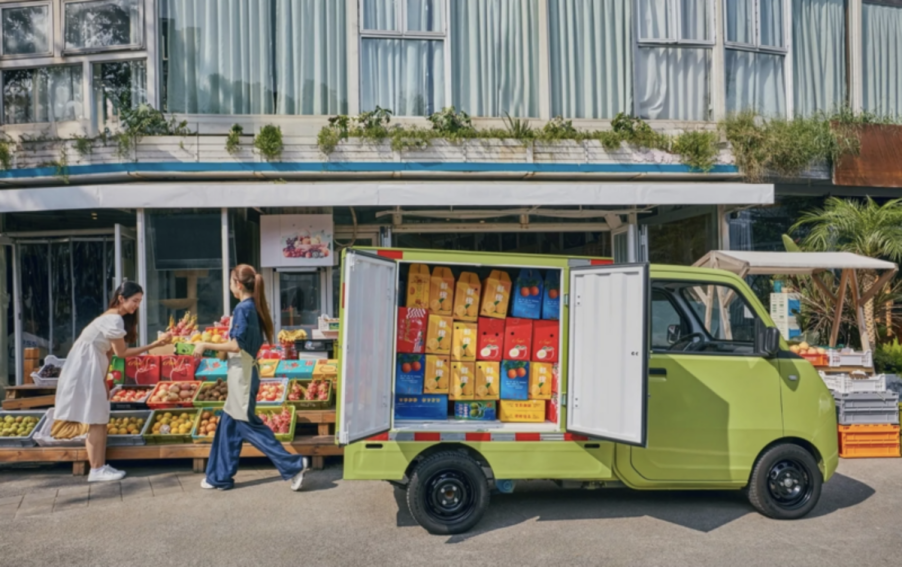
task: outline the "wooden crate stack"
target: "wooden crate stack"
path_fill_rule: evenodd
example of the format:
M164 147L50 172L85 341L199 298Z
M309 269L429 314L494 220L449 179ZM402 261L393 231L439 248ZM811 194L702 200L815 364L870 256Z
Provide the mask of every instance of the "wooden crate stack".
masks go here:
M33 348L24 348L23 380L23 384L33 384L32 373L33 373L40 369L40 349L31 347Z

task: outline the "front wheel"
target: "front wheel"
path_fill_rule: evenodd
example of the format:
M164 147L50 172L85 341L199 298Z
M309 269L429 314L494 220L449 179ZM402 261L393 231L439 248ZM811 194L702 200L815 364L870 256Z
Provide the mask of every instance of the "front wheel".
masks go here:
M751 503L761 514L774 519L797 519L805 516L815 507L821 494L823 479L814 457L802 447L792 444L783 444L771 448L760 457L752 472L748 489L748 496Z
M465 453L448 451L435 454L427 458L415 468L407 488L407 502L411 513L418 523L430 533L436 535L448 535L464 533L476 525L487 510L490 498L487 479L478 462Z

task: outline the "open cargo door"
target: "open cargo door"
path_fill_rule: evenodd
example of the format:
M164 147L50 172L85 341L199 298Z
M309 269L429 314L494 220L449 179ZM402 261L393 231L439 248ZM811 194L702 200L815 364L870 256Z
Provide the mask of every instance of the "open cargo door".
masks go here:
M388 431L391 425L392 393L392 381L394 362L394 329L396 318L395 293L398 267L395 261L348 249L344 258L342 285L341 336L341 371L338 391L339 416L338 433L339 444L344 445Z
M572 432L631 445L646 446L646 436L649 292L649 272L647 264L598 266L571 268L569 299L570 312L567 429Z

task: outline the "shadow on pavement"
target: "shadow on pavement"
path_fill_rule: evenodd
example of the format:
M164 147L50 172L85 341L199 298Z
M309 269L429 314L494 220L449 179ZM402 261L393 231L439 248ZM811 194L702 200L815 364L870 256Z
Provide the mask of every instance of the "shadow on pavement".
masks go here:
M536 518L538 522L651 517L707 534L750 513L756 513L741 491L635 491L627 489L563 490L547 480L519 484L514 494L492 494L490 507L482 520L470 533L449 537L447 543L459 543L486 533L507 528ZM875 494L875 490L866 484L838 473L824 487L820 502L807 519L825 516L846 508L857 506ZM403 527L418 525L408 511L405 492L395 487L394 495L398 506L397 525Z

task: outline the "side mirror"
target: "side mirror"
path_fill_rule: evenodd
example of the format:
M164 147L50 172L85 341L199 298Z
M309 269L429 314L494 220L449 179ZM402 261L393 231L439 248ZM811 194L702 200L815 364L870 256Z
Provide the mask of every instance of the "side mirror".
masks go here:
M766 327L762 321L758 320L756 324L755 350L763 356L769 358L775 357L779 350L780 342L780 333L778 329L774 327Z
M667 334L666 339L668 343L672 345L676 343L680 340L681 336L681 330L680 325L669 325L667 329Z

